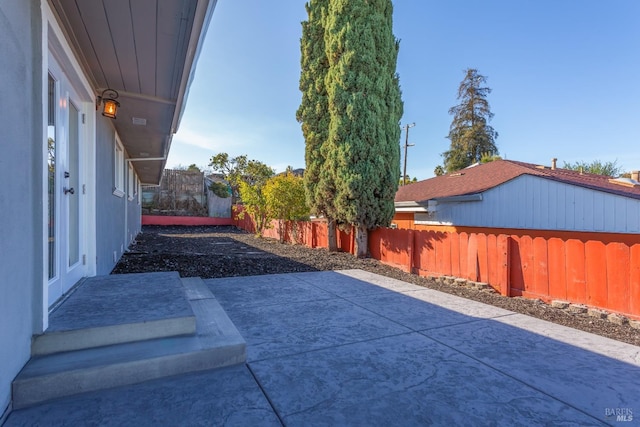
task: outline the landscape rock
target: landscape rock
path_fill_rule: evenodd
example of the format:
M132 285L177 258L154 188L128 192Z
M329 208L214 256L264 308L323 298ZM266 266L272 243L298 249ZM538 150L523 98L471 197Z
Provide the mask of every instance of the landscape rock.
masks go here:
M618 314L612 313L607 316L607 320L612 323L619 325L623 325L627 323L628 323L628 319L625 317Z
M463 278L456 278L455 280L455 284L461 286L466 286L467 284L467 280Z
M602 319L606 319L608 315L608 313L602 310L597 309L593 308L589 308L587 311L588 316L591 317Z
M570 304L568 301L558 300L552 300L551 305L551 306L555 308L564 309L568 308Z
M568 311L575 314L581 314L586 313L588 309L586 306L579 304L570 304L568 308Z

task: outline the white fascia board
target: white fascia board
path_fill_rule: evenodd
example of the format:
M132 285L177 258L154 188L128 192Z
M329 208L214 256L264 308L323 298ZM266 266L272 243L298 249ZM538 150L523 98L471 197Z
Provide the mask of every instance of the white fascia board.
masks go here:
M170 132L165 143L164 155L168 158L173 136L178 130L183 113L185 108L190 86L194 78L197 61L201 51L211 18L217 2L217 0L199 0L197 5L186 56L178 95ZM166 159L162 165L162 170L164 170L166 163Z
M435 204L440 203L450 203L465 202L482 201L483 199L482 193L474 193L476 194L471 194L438 198L429 201L429 205L431 202L435 202Z
M394 203L396 213L397 212L427 212L427 207L425 202L407 201L403 201L399 202Z
M427 208L423 207L396 207L395 210L397 212L427 212Z
M200 54L213 12L216 6L217 0L199 0L196 9L185 61L173 119L171 132L176 134L185 107L189 89L194 77L198 58ZM171 139L166 142L170 145ZM167 146L167 154L169 150L169 146Z
M436 221L430 220L423 221L419 220L415 220L414 223L416 225L427 225L446 226L453 226L453 223L451 222Z

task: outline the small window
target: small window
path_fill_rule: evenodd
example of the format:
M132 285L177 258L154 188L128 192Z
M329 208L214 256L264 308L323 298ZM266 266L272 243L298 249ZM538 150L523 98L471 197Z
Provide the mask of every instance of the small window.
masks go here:
M136 174L134 170L133 171L133 166L130 161L129 164L129 179L127 179L127 193L129 196L129 201L133 200L136 194Z
M124 190L124 150L120 141L117 135L114 142L114 187L113 194L119 197L123 197L125 193Z

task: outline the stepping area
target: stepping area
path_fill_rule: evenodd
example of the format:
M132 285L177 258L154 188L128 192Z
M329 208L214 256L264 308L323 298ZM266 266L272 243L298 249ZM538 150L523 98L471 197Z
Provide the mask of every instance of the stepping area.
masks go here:
M19 409L58 398L192 372L243 363L246 358L246 344L215 298L199 278L180 279L178 273L152 273L119 275L92 278L81 284L52 314L50 329L43 335L35 338L32 351L33 356L13 382L13 407ZM75 313L78 322L72 321Z
M246 342L246 362L232 366L184 374L57 399L15 411L7 419L7 426L40 424L55 425L292 425L613 425L640 410L640 348L360 270L347 270L204 280L183 278L191 303L201 297L215 300L228 317L210 330L236 329Z
M185 291L177 272L169 273L152 273L100 276L87 279L50 314L48 332L34 338L32 353L39 355L119 343L144 340L166 336L194 334L195 330L195 317L189 302L185 297Z

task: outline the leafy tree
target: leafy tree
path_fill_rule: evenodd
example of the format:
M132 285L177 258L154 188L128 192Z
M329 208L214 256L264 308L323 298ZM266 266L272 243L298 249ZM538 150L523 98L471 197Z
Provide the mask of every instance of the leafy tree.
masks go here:
M257 236L261 236L265 228L267 228L271 220L267 207L267 202L263 190L263 185L252 185L245 181L241 181L239 187L239 193L242 200L244 209L237 214L238 218L242 219L247 214L251 216L255 223Z
M579 161L572 163L564 162L563 168L566 169L607 176L612 177L617 177L621 175L623 171L621 166L617 164L617 159L612 162L604 162L599 160L595 160L591 162Z
M407 184L414 183L418 181L416 177L412 178L411 179L409 175L406 175L406 182ZM405 180L404 180L402 176L399 180L399 186L405 185L404 184Z
M445 170L444 170L443 166L439 165L437 165L434 170L434 175L437 176L441 176L445 174Z
M477 69L466 69L464 78L459 87L457 97L460 103L449 110L449 114L453 116L448 137L451 141L449 150L442 154L446 171L451 172L465 168L474 163L481 161L483 154L487 153L491 156L499 154L495 144L498 134L489 123L493 116L486 96L492 91L489 87L483 86L486 82L486 77L478 73Z
M186 170L192 172L202 172L200 168L195 164L192 164L188 166Z
M499 155L488 153L483 153L480 160L480 163L487 163L492 162L498 160L502 160L502 159Z
M258 183L264 184L268 178L274 175L273 169L261 162L254 160L248 160L247 155L242 155L232 158L226 153L219 153L211 158L209 165L216 172L220 173L229 184L232 190L233 203L237 203L240 192L240 183L245 182L251 185Z
M221 198L226 198L230 197L229 187L227 183L221 182L212 182L209 187L210 190L217 196Z
M239 193L244 209L237 216L242 219L245 214L249 214L254 220L256 225L256 233L261 236L265 228L269 226L271 219L268 208L264 189L268 181L274 174L274 170L265 164L255 160L251 160L246 163L243 175L239 179Z
M332 214L339 223L353 225L355 229L356 256L365 257L368 251L368 230L374 227L389 225L394 213L394 197L398 187L400 155L400 124L403 108L396 66L399 44L392 31L392 2L388 0L329 0L325 25L324 40L329 69L325 79L326 90L328 95L329 131L327 142L322 147L325 154L325 165L333 180L335 194L332 200Z
M330 169L325 167L326 157L326 144L330 121L330 116L328 110L328 97L325 82L329 67L329 63L325 50L325 26L329 0L311 0L305 5L308 17L307 21L302 22L300 89L302 93L301 104L296 113L296 118L301 124L303 135L305 139L305 157L306 167L304 177L304 183L307 203L312 213L323 216L328 220L328 238L330 251L337 251L335 215L333 205L333 199L335 195L335 186Z
M269 217L277 219L279 224L280 240L284 241L284 229L285 221L295 221L308 219L309 213L309 209L306 204L305 197L305 187L303 178L295 175L290 171L277 175L269 179L266 183L263 192L265 196L268 214Z
M242 177L242 181L246 182L251 185L263 186L269 178L270 178L276 173L273 169L265 164L259 161L254 160L250 160L247 164L246 168Z
M237 198L239 194L239 187L246 170L248 162L247 156L243 155L232 158L231 159L227 153L220 153L211 157L209 165L216 172L220 173L225 180L230 184L232 191L233 203L237 203Z

